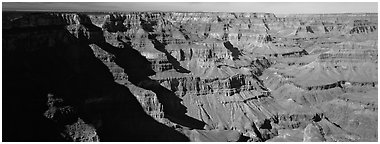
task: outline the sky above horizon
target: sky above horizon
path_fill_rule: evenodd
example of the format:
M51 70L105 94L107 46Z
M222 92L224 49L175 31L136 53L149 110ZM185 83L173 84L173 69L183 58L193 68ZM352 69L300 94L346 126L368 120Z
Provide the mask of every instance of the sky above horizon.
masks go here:
M35 11L49 11L53 10L58 11L127 11L170 11L193 12L262 12L280 14L305 14L316 13L320 14L327 13L378 13L378 4L375 2L2 2L2 11L26 10Z

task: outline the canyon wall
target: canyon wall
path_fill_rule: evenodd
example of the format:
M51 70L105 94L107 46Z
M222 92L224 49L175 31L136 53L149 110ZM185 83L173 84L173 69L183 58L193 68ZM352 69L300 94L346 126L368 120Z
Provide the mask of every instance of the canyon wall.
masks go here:
M377 14L276 15L267 13L190 13L168 12L94 13L37 13L5 12L3 18L4 90L3 99L4 115L10 115L2 124L9 123L4 129L4 139L11 141L25 140L70 141L377 141ZM16 131L27 129L32 135L17 135ZM26 120L21 117L25 113L33 119ZM51 135L52 140L43 138L47 134ZM32 133L41 126L42 132ZM15 105L14 101L21 103Z

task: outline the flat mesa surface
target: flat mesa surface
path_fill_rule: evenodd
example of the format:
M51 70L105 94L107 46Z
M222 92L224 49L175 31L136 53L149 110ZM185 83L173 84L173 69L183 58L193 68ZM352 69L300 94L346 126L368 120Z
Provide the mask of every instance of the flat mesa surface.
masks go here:
M3 12L3 134L3 141L181 141L214 142L238 141L271 142L349 142L378 141L378 26L377 13L281 15L266 13L196 12L101 12L97 13L73 12Z

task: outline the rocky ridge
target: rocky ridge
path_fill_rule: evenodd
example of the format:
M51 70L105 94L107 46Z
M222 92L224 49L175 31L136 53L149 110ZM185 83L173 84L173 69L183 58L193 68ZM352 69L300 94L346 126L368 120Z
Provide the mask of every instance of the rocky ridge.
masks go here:
M19 87L12 77L19 81L28 81L33 86L29 91L35 92L33 99L41 99L35 105L40 108L32 113L44 112L47 119L36 117L37 121L50 121L57 129L52 131L64 133L66 140L77 141L269 141L377 141L377 14L286 15L281 16L265 13L188 13L166 12L102 13L89 14L71 13L9 13L3 15L3 45L5 73L11 78L4 80L10 91ZM43 104L46 98L53 95L60 97L65 104L48 105L47 111ZM13 101L12 96L19 97L25 95L5 93L3 100ZM142 121L147 122L132 129L132 125ZM168 131L167 135L154 133L159 131ZM78 124L85 128L73 129ZM142 135L147 130L153 130L149 133ZM8 109L20 109L13 106ZM151 140L143 136L152 136ZM13 136L11 131L9 141Z

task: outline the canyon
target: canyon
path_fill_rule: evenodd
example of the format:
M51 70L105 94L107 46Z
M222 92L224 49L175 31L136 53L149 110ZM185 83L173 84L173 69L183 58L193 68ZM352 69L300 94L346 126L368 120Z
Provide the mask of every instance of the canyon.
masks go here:
M164 141L235 142L239 141L272 142L313 142L317 141L340 142L378 141L378 78L377 74L378 46L377 13L367 13L278 15L267 13L191 12L85 12L3 12L3 46L3 141Z

